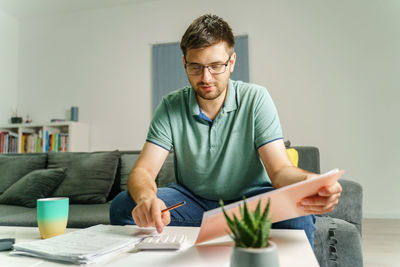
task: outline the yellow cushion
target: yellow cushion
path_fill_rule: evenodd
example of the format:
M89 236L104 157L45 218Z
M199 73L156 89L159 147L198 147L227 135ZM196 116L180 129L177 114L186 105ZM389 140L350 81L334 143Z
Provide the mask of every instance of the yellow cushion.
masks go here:
M292 148L288 148L287 150L286 148L289 157L291 161L294 166L298 167L299 157L298 151L296 149Z

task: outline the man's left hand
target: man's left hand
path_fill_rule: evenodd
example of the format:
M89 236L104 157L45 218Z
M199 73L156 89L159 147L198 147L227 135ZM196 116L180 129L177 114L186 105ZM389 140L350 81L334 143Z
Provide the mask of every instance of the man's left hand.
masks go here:
M341 185L337 182L331 186L322 187L317 194L309 197L305 198L299 202L299 207L305 211L311 214L322 214L327 213L333 211L335 207L338 203L340 195L341 195L342 189Z

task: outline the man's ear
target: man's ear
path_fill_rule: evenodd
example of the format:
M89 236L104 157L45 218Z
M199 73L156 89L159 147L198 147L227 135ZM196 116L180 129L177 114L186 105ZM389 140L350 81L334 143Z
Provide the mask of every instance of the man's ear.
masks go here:
M184 68L186 63L185 57L183 54L182 59Z
M234 51L230 59L230 72L233 72L234 70L236 59L236 54Z

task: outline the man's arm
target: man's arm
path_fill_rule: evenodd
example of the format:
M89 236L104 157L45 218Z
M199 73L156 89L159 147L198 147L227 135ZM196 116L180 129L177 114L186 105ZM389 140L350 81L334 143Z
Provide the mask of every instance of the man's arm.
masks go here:
M278 188L295 183L308 179L313 179L317 174L312 173L293 166L289 158L284 145L283 140L280 139L259 147L258 151L272 184L276 188ZM337 182L333 185L328 187L324 187L319 190L317 194L306 198L301 201L301 207L307 212L315 214L323 214L332 211L337 204L342 190L341 185Z
M127 185L129 192L136 204L136 206L132 211L132 216L136 224L141 227L154 226L156 227L158 232L162 231L163 226L169 224L170 221L169 212L164 213L161 217L161 210L166 207L163 201L157 197L156 193L157 191L157 186L155 181L156 177L169 153L168 151L152 143L146 142L135 165L134 166L129 176Z

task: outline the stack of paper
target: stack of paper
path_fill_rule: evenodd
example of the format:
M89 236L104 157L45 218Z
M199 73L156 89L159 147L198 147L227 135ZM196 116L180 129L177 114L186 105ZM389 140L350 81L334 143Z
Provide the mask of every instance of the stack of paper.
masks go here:
M89 228L79 230L44 240L40 240L14 244L14 250L10 254L32 256L52 260L70 262L76 264L87 264L99 261L107 257L132 248L144 238L155 233L155 230L143 230L135 227L125 226L97 225Z

